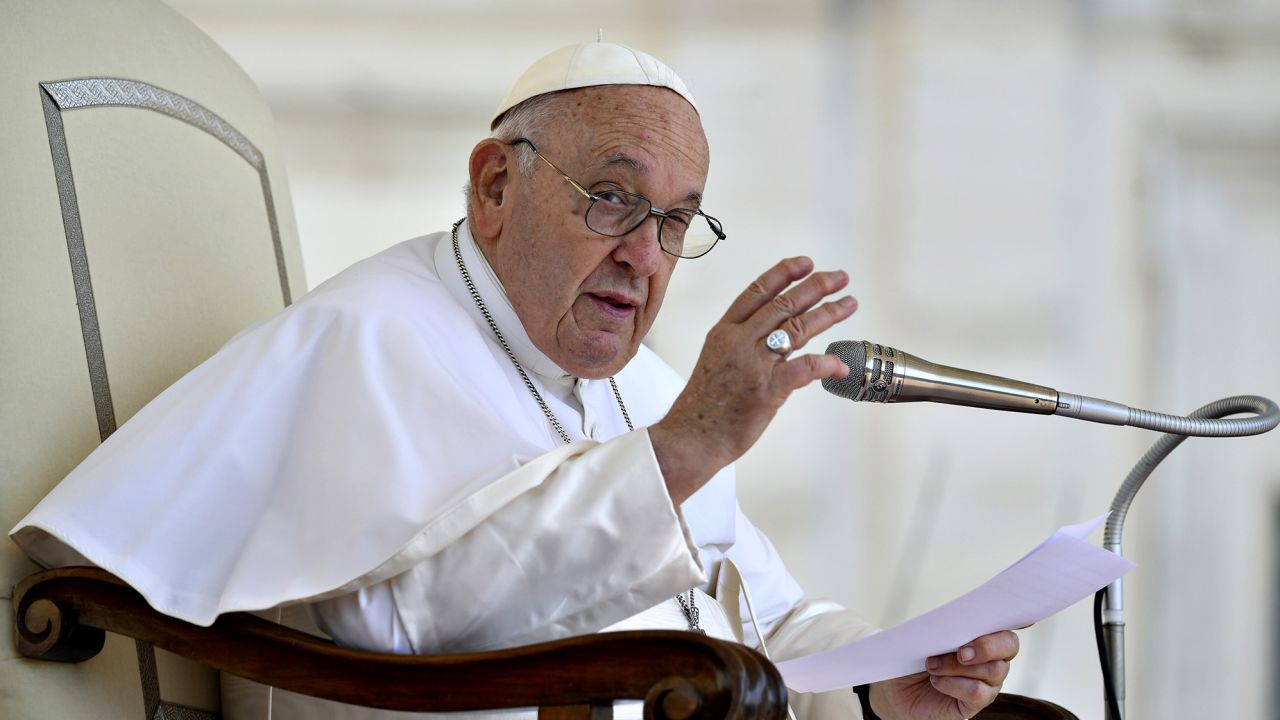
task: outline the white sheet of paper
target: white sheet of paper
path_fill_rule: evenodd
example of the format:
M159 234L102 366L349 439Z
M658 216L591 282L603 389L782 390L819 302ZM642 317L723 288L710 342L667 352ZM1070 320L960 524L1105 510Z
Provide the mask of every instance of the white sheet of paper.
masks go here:
M1084 540L1107 518L1106 514L1086 522L1061 528L1033 550L976 589L922 615L853 643L776 664L788 687L799 692L825 692L924 671L927 657L954 651L975 638L989 633L1026 627L1056 613L1089 596L1135 567L1131 562Z

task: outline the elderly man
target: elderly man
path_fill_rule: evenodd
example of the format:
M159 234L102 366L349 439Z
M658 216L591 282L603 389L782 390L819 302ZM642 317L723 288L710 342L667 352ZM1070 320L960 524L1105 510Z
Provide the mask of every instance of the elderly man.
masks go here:
M813 652L872 631L839 605L806 599L765 537L743 516L734 496L733 462L751 447L792 392L820 378L844 376L849 371L835 356L790 354L856 310L843 271L816 272L807 257L784 259L750 284L708 334L699 361L686 384L641 344L656 317L677 260L701 257L725 236L721 224L700 207L710 156L698 113L685 85L659 61L623 46L595 43L557 50L529 69L497 110L492 135L470 154L467 217L447 232L411 240L354 266L286 311L241 334L120 429L17 527L13 538L45 565L91 561L127 579L160 611L205 624L222 612L304 604L322 629L346 645L403 653L488 649L613 628L680 626L769 647L775 660ZM1018 646L1013 633L997 633L928 662L928 672L873 685L864 695L882 718L959 718L973 715L995 698ZM847 692L792 699L803 716L858 717L859 699ZM754 601L744 614L739 589Z

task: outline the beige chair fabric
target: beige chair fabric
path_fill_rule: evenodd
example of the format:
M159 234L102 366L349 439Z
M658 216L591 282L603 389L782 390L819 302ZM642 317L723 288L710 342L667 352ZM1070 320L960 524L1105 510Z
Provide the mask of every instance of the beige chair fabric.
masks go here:
M0 524L6 532L106 435L240 329L281 309L305 287L285 178L276 150L269 111L250 79L213 41L170 8L153 0L0 0L0 337ZM32 661L15 656L11 594L15 582L37 569L10 541L0 542L0 589L6 610L0 628L0 713L5 719L205 717L178 706L218 709L217 673L113 635L101 656L77 665Z

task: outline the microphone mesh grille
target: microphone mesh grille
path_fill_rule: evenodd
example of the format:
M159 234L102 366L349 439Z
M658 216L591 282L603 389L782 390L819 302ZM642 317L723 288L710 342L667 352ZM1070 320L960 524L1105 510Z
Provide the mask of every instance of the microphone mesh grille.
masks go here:
M864 370L866 359L866 349L863 341L846 341L832 342L826 350L827 354L835 355L845 363L850 369L850 373L843 379L826 378L822 380L822 386L829 392L840 397L852 400L856 399L864 384Z

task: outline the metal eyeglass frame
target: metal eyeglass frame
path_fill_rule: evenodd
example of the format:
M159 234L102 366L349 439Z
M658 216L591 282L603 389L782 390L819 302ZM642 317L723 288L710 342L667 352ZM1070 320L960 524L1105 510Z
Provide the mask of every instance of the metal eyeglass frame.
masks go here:
M642 194L613 189L609 192L640 199L648 207L648 211L639 217L633 225L622 232L616 233L603 232L587 222L592 208L597 201L605 199L601 195L590 191L582 184L574 179L544 156L529 138L520 137L506 143L513 147L523 143L528 145L535 155L561 176L578 192L591 202L583 215L584 221L590 231L609 237L622 237L635 230L651 215L658 216L657 236L660 248L668 254L685 259L692 259L704 256L727 237L719 220L704 213L700 209L676 208L666 211L655 208L650 200ZM690 212L705 219L710 229L717 239L701 252L693 255L680 254L672 252L662 243L662 223L676 211Z

